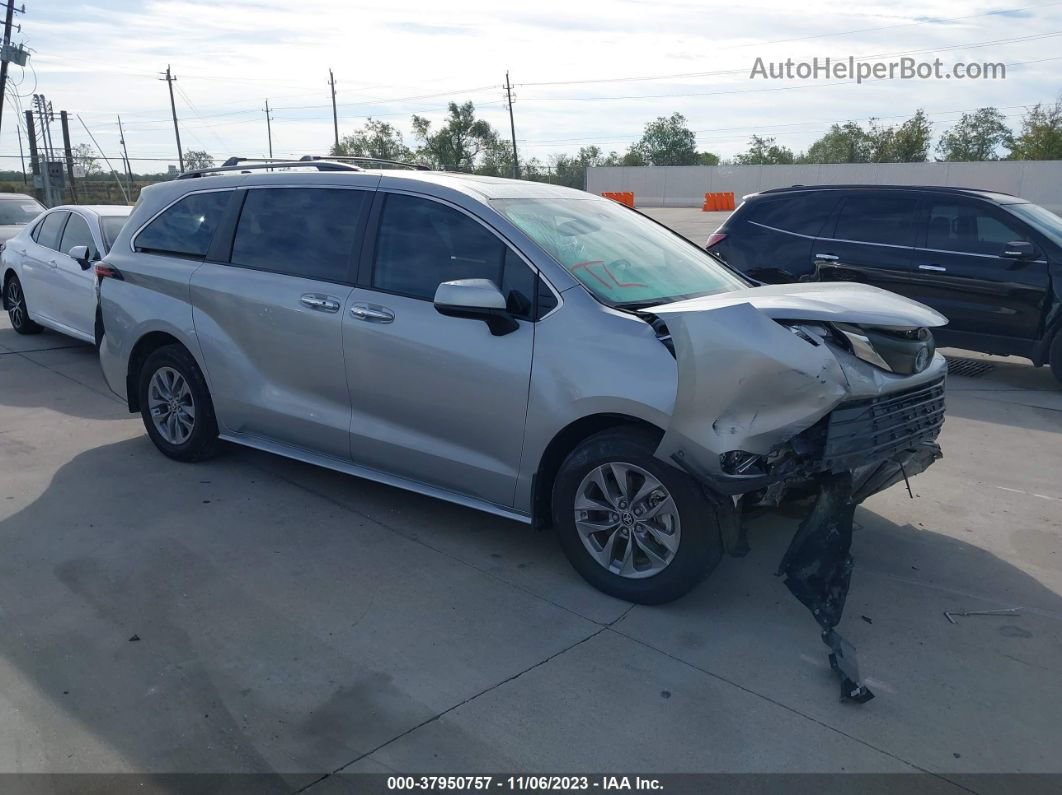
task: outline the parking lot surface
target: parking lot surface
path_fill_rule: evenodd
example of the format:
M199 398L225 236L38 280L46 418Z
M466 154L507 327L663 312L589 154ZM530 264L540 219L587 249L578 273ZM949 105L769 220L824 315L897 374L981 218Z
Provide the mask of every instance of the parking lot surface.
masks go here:
M296 788L329 771L934 772L945 788L974 772L1062 772L1062 486L1062 390L1048 371L1025 362L955 353L992 366L984 375L950 378L942 460L911 482L913 500L901 483L858 508L853 584L841 630L856 646L875 700L861 707L842 703L814 622L773 573L798 521L777 511L750 520L750 555L725 559L711 578L684 599L661 607L632 606L592 590L568 565L550 532L235 446L213 461L187 466L162 457L103 382L93 349L53 333L18 337L4 315L0 328L0 772L280 772ZM1018 615L945 618L944 611L1014 608Z

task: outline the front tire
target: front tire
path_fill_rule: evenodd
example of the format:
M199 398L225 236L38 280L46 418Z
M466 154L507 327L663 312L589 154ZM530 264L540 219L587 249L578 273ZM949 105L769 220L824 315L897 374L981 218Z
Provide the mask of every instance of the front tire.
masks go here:
M561 546L572 565L587 581L610 596L641 604L658 604L672 601L687 593L717 566L724 552L716 512L700 487L691 477L654 456L660 435L648 429L621 428L604 431L585 440L566 459L558 472L553 491L553 515Z
M138 385L139 403L144 424L149 436L160 451L169 457L182 462L194 462L214 456L219 448L218 429L212 403L204 376L192 356L181 345L169 345L157 349L148 356L139 372Z
M28 311L25 296L18 276L12 274L5 283L5 302L8 307L9 319L13 328L17 333L25 335L37 334L42 331L43 327L31 320Z

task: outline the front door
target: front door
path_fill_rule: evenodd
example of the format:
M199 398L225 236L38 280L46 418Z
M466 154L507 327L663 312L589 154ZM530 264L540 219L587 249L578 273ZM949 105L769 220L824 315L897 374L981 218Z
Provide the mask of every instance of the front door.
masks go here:
M1049 279L1047 263L1042 256L1032 261L1005 256L1011 241L1033 241L1028 230L1016 219L986 203L943 197L928 201L923 217L925 224L925 244L915 250L913 282L906 295L932 307L949 318L948 331L984 334L1029 340L1038 338L1048 293Z
M203 263L190 280L196 330L210 377L212 395L217 415L225 430L349 461L350 404L343 350L343 317L352 292L353 254L359 241L372 192L352 188L248 188L236 227L229 264Z
M55 307L58 321L84 337L92 338L94 334L95 310L95 276L92 268L82 268L81 264L69 255L70 248L83 245L88 249L88 261L92 263L100 259L98 245L86 220L76 212L71 212L55 256Z
M530 320L535 272L492 231L465 211L429 198L396 193L384 195L369 284L355 290L343 320L346 361L353 413L349 440L354 463L511 508L519 469L531 371L534 325ZM519 328L502 336L493 336L484 321L444 316L431 303L440 282L465 278L489 278L503 290Z

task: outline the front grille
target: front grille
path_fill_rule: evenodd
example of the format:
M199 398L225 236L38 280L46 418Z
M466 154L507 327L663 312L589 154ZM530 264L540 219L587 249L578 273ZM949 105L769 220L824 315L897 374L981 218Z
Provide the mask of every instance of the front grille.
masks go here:
M944 420L944 378L929 384L874 399L844 402L834 409L829 418L824 453L824 465L830 471L841 471L887 457L894 452L912 447L921 442L935 439Z

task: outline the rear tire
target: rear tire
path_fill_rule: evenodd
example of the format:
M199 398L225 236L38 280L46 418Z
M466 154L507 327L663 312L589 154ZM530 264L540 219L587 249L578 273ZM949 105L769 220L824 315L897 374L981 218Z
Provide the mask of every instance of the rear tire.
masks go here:
M1049 362L1052 373L1056 379L1062 382L1062 329L1055 333L1050 349L1049 356Z
M660 434L649 429L621 428L600 432L582 442L566 459L558 472L553 491L553 517L561 546L574 568L590 583L608 595L639 604L658 604L672 601L687 593L717 566L724 552L716 511L699 485L688 475L654 457Z
M216 454L220 447L216 418L206 381L194 359L184 347L174 344L159 348L149 355L142 366L137 380L139 403L144 424L149 436L158 449L170 458L184 462L192 462L206 459Z
M12 273L4 284L4 290L5 304L9 307L8 312L10 321L13 328L17 333L25 335L39 334L44 328L30 319L24 293L18 276Z

